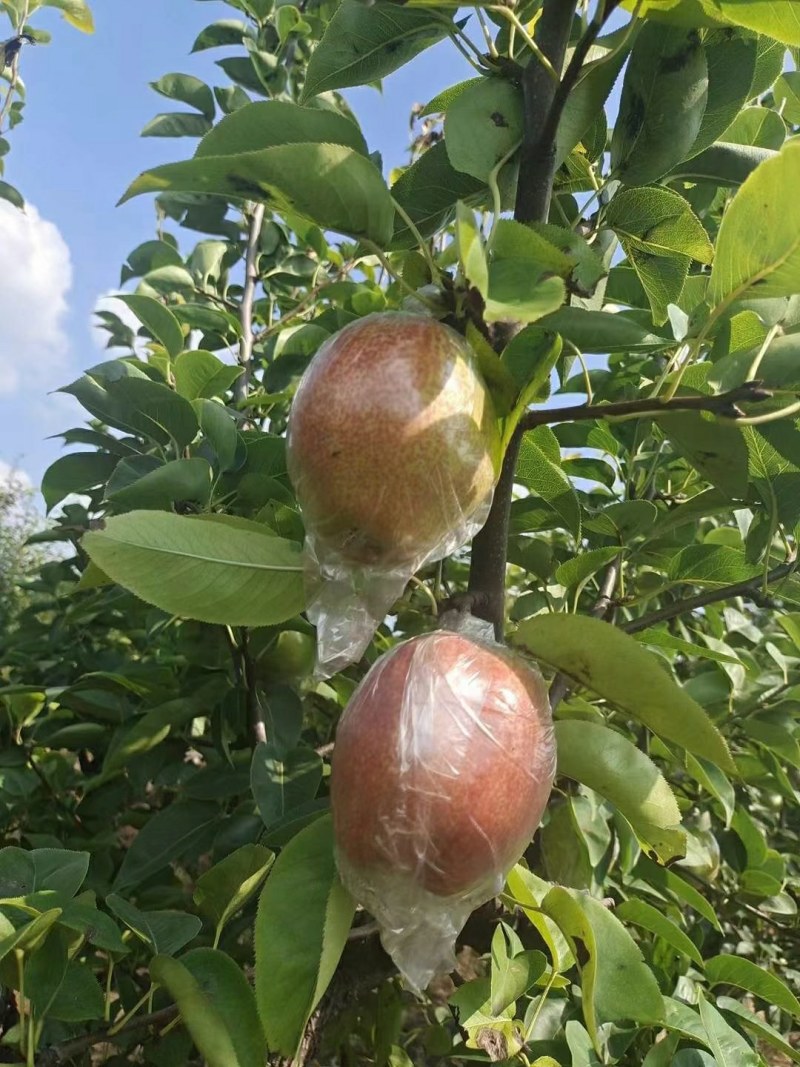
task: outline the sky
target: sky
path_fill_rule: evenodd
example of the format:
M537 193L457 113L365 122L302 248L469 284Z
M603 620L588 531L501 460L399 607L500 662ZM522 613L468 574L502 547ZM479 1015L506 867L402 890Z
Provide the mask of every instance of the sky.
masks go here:
M153 198L140 197L118 208L114 205L134 176L151 165L190 157L196 142L186 139L139 138L139 132L157 112L182 109L150 90L149 83L170 72L184 72L225 85L225 76L213 64L230 50L188 54L199 29L216 19L232 16L231 9L215 0L93 0L96 34L89 36L72 29L54 10L37 12L32 24L53 32L52 45L25 48L20 69L27 89L26 119L6 136L11 144L4 179L21 190L28 204L24 215L0 199L0 482L12 468L37 486L46 467L62 453L62 442L50 438L81 422L81 410L69 396L53 392L102 359L104 339L92 326L92 313L99 299L118 288L121 265L134 247L155 235ZM383 153L384 172L407 161L409 111L415 102L425 102L448 85L470 76L471 70L449 41L441 43L386 79L382 94L367 88L347 92L371 149ZM191 248L193 234L175 229L184 249ZM0 40L8 36L8 24L0 20Z

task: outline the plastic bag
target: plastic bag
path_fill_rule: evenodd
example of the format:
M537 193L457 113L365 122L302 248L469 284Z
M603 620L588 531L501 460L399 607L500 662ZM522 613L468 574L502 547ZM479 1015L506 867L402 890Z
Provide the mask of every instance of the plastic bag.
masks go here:
M346 889L378 920L382 943L412 988L420 992L435 974L453 969L455 940L471 911L501 891L507 874L530 842L547 804L555 774L556 750L547 690L539 672L498 644L440 630L400 644L376 662L350 700L338 727L332 767L331 796L338 869Z
M323 344L304 374L292 404L287 435L287 464L306 527L306 569L310 620L318 627L318 676L329 675L360 658L389 609L418 568L457 550L479 530L487 518L501 457L498 425L492 402L465 339L431 317L393 312L370 315L350 324Z

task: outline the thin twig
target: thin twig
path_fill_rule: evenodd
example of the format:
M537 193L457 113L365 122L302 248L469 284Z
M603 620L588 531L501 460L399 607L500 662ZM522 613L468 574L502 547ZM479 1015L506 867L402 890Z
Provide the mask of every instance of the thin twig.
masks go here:
M9 85L0 110L0 135L3 131L3 125L8 115L11 105L12 99L19 77L20 50L18 50L12 59ZM29 16L30 0L26 0L24 7L21 13L17 27L17 39L24 37L28 40L33 40L30 36L24 33L27 20Z
M678 600L659 609L623 624L619 628L630 634L638 633L660 623L694 611L711 604L741 596L760 596L765 584L763 575L754 578ZM771 585L789 576L796 571L798 565L796 551L791 558L771 570L766 576L766 584Z
M173 1005L134 1019L122 1030L115 1034L109 1034L109 1027L104 1027L72 1040L56 1045L44 1050L37 1056L36 1067L56 1067L71 1060L97 1045L107 1042L117 1042L125 1039L133 1032L145 1029L159 1027L173 1020L178 1014L177 1006Z
M267 742L266 727L262 708L258 693L255 665L249 650L249 633L246 628L242 628L240 636L240 651L242 660L248 712L248 717L251 740L254 748L258 744Z
M606 419L624 419L648 417L656 418L660 415L678 411L705 411L736 420L743 419L743 414L737 407L738 403L761 402L772 398L774 394L759 381L749 381L725 393L711 396L679 396L668 399L649 398L633 401L622 401L603 404L583 404L554 409L546 409L528 412L520 418L519 427L523 433L542 425L565 422Z
M246 400L252 376L252 357L254 336L252 322L255 291L258 280L258 252L266 205L259 203L254 206L250 219L245 264L245 279L240 310L240 318L242 331L238 360L244 371L236 380L233 388L235 402L239 404Z

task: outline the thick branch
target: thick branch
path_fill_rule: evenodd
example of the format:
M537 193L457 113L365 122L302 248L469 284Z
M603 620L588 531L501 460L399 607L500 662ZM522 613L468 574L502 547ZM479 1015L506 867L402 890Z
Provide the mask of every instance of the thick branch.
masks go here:
M514 219L524 222L547 220L553 184L555 161L554 137L544 144L543 137L558 88L547 69L532 57L522 74L524 117L524 129ZM473 613L493 623L498 640L502 638L504 627L504 591L510 509L515 470L523 431L518 428L509 444L487 522L473 541L469 585ZM544 0L541 16L537 24L534 37L542 53L558 73L562 70L577 0Z
M520 167L514 218L520 222L547 221L555 168L555 131L560 113L551 120L554 103L560 90L545 67L532 56L522 75L524 118L523 139L520 156ZM541 16L536 27L534 38L541 51L558 73L562 70L576 7L576 0L544 0Z
M250 219L245 265L245 279L240 311L240 317L242 332L238 360L244 371L234 383L234 398L237 404L244 402L248 394L252 373L252 353L254 336L252 322L255 291L258 280L258 272L257 268L259 243L263 224L265 208L263 202L254 206Z
M630 634L638 633L660 623L684 615L711 604L741 596L758 597L765 584L770 585L789 576L797 569L798 563L796 555L767 573L766 580L761 576L685 598L677 600L661 608L621 625L621 629Z
M743 416L737 405L746 402L759 402L772 398L773 394L759 381L751 381L722 394L711 396L677 396L669 400L647 399L632 401L623 401L597 405L583 404L554 409L532 411L524 414L518 425L523 432L548 424L609 418L656 417L662 414L678 411L705 411L733 419Z
M470 607L473 614L493 623L497 641L503 638L505 609L505 576L510 512L515 471L523 434L517 430L509 443L487 522L473 540L468 590L471 602Z

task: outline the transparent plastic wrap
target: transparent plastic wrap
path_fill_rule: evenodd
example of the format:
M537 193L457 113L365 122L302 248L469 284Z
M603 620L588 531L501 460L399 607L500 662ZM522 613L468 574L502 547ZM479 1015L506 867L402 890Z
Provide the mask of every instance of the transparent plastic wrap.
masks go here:
M318 629L318 675L330 674L359 659L394 601L401 595L410 577L423 565L451 554L473 537L486 520L501 459L498 423L491 400L465 339L431 317L397 312L373 314L350 324L323 344L302 378L291 408L287 439L288 467L305 523L309 617Z
M332 766L331 795L338 870L347 889L379 922L382 943L412 988L420 992L435 974L453 969L455 940L471 911L501 891L507 873L523 853L538 826L552 788L557 756L547 690L539 671L494 642L443 630L401 643L375 663L351 699L338 726Z

